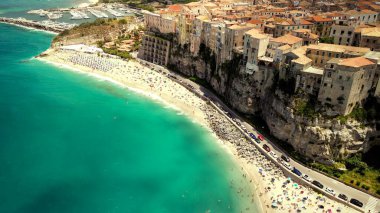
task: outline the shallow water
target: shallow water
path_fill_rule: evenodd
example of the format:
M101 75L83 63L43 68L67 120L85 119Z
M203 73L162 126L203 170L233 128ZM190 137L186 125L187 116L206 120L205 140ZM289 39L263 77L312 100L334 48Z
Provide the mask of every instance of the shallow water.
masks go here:
M230 158L217 144L208 132L172 110L134 93L97 79L52 66L31 58L46 49L50 43L52 35L0 24L0 197L0 212L207 212L241 212L256 212L254 204L250 203L248 184L237 167ZM245 189L243 193L238 194L239 187Z

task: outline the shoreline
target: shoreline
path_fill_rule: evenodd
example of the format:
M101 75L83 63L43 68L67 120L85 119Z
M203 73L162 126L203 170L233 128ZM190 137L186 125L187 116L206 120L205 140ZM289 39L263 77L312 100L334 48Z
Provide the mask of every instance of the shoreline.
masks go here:
M106 81L122 88L125 88L133 92L143 96L159 103L164 107L174 110L184 116L192 122L206 129L212 138L214 139L213 142L221 148L230 158L233 164L235 164L237 168L243 168L244 172L251 180L255 180L255 184L249 184L250 191L254 196L255 204L259 212L263 212L272 213L271 209L265 209L263 202L263 198L259 196L259 191L263 193L264 189L258 190L260 183L256 183L258 178L249 171L248 164L241 159L237 157L237 152L229 142L222 140L205 122L200 120L202 119L192 117L189 110L179 107L175 104L168 101L156 94L152 92L148 92L138 88L132 86L126 85L116 80L111 77L103 75L99 73L86 70L80 68L80 67L62 63L54 60L50 60L44 57L38 57L40 56L32 58L42 62L66 69L69 71L74 72L85 75L95 78L99 80ZM265 202L269 202L267 199ZM168 77L167 79L171 81Z
M119 59L107 58L81 53L81 56L74 52L48 49L43 56L36 57L37 59L61 67L92 76L96 78L108 81L162 103L184 114L189 119L205 128L217 139L215 143L228 153L233 161L245 176L250 179L249 190L253 192L252 199L260 212L279 212L270 207L276 194L278 198L285 191L299 200L293 202L300 202L300 197L306 195L315 196L319 201L319 194L306 187L300 186L294 189L288 183L284 185L283 181L287 179L283 172L261 154L253 145L249 146L241 133L216 110L194 94L181 85L166 76L140 64L134 61L126 61ZM80 64L80 59L89 60L100 60L111 63L115 61L125 67L121 68L117 67L111 70L103 71L84 66L70 61L77 57L84 57L77 60ZM156 78L161 77L153 83L160 85L162 90L147 84L152 83L145 80L146 75L151 75ZM307 203L308 207L303 206L302 212L319 212L311 209L310 206L316 207L318 201L313 204L310 198L311 202ZM301 207L289 200L289 202L281 208L294 209ZM241 142L251 152L247 157L245 153L241 154ZM181 101L181 98L170 92L175 86L174 90L183 96L186 96L186 102ZM333 206L338 206L343 209L344 206L331 200L327 200L327 204ZM268 166L270 171L266 171L268 177L263 173L258 170L265 170ZM323 198L323 205L326 203L326 198ZM141 72L144 77L138 77ZM354 212L352 208L347 211ZM129 73L126 73L124 69L127 69ZM163 89L169 89L166 93ZM259 156L252 155L253 152ZM225 135L219 133L226 132ZM281 209L282 212L287 210Z
M34 31L38 32L42 32L53 35L58 35L59 33L52 31L41 29L36 28L23 25L9 22L0 22L2 24L14 26L25 29L26 30Z

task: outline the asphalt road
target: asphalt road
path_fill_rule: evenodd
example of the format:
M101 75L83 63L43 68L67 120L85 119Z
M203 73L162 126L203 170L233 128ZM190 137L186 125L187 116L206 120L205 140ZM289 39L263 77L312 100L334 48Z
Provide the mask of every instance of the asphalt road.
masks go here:
M346 203L352 198L354 198L362 202L365 205L359 209L365 212L380 212L380 200L368 194L356 189L316 171L312 170L305 166L291 159L289 163L292 166L296 168L304 174L307 174L312 180L316 180L321 183L324 187L323 191L326 195L325 188L327 187L334 190L337 197L341 193L346 195L348 197L348 201ZM206 97L221 109L221 110L230 114L232 119L238 119L241 124L240 127L244 126L249 132L251 132L256 135L261 134L249 124L247 123L238 115L231 109L222 102L214 93L190 80L175 73L171 72L171 76L175 76L173 79L197 93L202 95ZM276 153L279 158L283 153L274 143L270 141L265 138L260 144L261 148L264 143L268 145L272 151ZM304 183L309 184L300 177L298 177L300 182ZM290 172L284 166L280 167L288 172ZM273 161L277 160L270 156ZM265 152L262 148L258 150ZM342 202L346 202L342 200L338 198ZM241 128L238 129L242 130Z

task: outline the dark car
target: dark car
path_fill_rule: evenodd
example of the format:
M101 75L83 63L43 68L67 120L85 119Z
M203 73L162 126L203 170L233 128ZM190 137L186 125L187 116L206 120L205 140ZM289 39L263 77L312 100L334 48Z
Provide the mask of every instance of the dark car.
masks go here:
M343 200L346 201L348 200L346 199L348 199L346 195L343 194L339 194L338 197Z
M323 185L319 182L315 180L311 183L318 187L322 189L323 189Z
M260 140L256 138L255 141L259 144L262 142Z
M350 201L350 203L351 203L359 207L363 207L363 203L356 199L352 198Z
M302 176L302 174L298 169L294 168L293 168L292 172L299 176Z
M255 140L256 138L256 137L253 133L249 133L249 135L251 138Z
M269 146L265 144L264 143L263 148L268 152L272 151L271 150Z
M285 161L286 162L290 162L290 161L289 157L285 156L286 155L281 155L281 159Z

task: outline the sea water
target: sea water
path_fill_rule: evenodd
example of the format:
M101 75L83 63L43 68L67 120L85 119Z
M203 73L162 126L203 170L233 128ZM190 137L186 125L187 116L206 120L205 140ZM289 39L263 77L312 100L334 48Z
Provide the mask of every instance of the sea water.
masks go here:
M50 212L100 212L244 212L257 212L256 203L251 203L252 193L248 186L250 181L243 178L241 168L234 164L230 156L207 131L173 110L153 101L111 83L38 61L32 57L48 48L54 35L41 32L0 24L0 212L8 213L29 212L33 213Z

